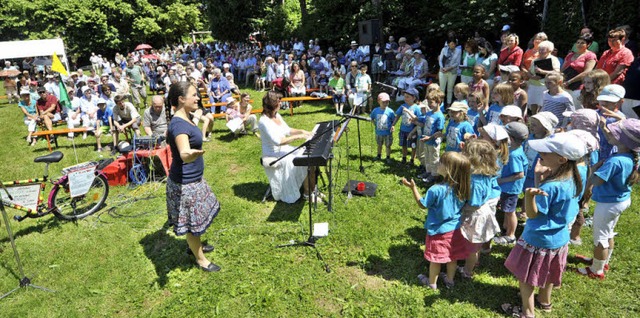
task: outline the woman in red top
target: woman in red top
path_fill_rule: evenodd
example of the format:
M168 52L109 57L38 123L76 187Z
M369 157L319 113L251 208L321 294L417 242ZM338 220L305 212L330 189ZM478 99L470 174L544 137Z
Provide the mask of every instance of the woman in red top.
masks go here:
M514 65L519 67L521 65L523 54L523 50L518 46L519 42L519 37L515 34L509 34L506 39L506 47L501 50L498 59L498 65Z
M597 60L595 53L590 51L587 49L593 41L591 36L587 34L579 37L575 44L576 52L572 51L565 57L563 65L561 69L565 77L565 88L572 96L576 107L581 107L581 103L579 99L583 78L595 67Z
M618 84L622 85L625 79L627 69L632 63L634 59L632 52L627 48L624 45L626 34L625 30L621 28L617 28L608 32L608 44L611 48L604 52L599 61L596 68L605 70L609 75L611 80L611 84Z

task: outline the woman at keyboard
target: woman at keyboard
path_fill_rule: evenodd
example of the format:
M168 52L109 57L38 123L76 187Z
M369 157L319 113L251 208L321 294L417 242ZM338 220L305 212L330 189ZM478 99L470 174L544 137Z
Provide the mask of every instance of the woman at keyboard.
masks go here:
M270 184L273 198L278 201L282 201L288 203L295 203L300 197L300 186L302 185L304 189L304 197L307 199L311 191L315 186L315 174L312 168L311 179L311 186L310 188L307 179L307 168L303 166L294 166L293 159L297 156L301 156L304 149L301 149L277 162L272 167L268 164L293 150L293 146L289 145L292 141L300 139L306 140L312 137L312 133L301 129L290 128L279 114L281 94L274 91L269 91L263 98L262 102L263 106L263 110L262 115L259 121L259 128L262 144L262 162ZM313 202L317 199L311 193Z

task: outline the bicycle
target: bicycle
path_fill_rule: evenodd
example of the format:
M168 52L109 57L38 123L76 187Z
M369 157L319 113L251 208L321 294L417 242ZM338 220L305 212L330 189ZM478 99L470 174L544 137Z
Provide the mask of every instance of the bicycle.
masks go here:
M62 170L63 175L55 180L49 180L48 174L49 164L61 161L65 155L61 152L56 151L48 155L38 157L34 159L35 163L45 163L43 178L38 178L1 183L2 187L0 194L2 204L7 207L26 212L24 216L14 215L15 221L21 221L27 218L36 218L52 213L57 217L64 220L75 220L87 217L100 209L108 197L109 187L106 177L101 169L109 163L107 161L95 162L88 162L66 168ZM50 182L53 186L49 192L47 203L43 201L46 184Z

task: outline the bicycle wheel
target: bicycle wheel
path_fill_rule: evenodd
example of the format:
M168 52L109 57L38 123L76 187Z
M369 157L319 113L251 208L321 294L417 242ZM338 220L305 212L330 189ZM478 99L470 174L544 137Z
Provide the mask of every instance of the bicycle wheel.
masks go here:
M102 174L97 174L90 188L86 194L72 198L69 191L68 184L68 180L66 180L52 189L52 196L50 202L50 210L59 218L66 220L74 220L84 218L94 213L102 207L109 193L109 187L106 179Z

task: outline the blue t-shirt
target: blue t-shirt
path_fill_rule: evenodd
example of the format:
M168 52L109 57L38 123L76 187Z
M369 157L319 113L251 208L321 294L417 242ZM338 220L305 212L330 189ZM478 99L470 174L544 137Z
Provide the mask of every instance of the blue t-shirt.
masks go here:
M500 196L501 190L497 183L497 179L493 176L484 175L476 174L471 175L471 198L467 203L471 206L475 207L479 207L486 203L490 199L496 198Z
M499 104L494 104L489 107L489 108L486 114L485 114L487 121L487 123L493 123L497 125L502 125L502 123L499 117L499 116L502 111L503 107L498 105Z
M407 108L413 114L417 117L421 114L420 108L416 104L409 106L406 104L402 104L397 110L395 114L400 117L401 123L400 131L409 133L415 128L415 124L411 123L410 120L411 117L403 112L403 109Z
M376 135L381 136L387 136L392 134L391 129L393 122L395 118L395 114L393 110L388 107L383 110L379 107L377 107L371 112L370 117L374 121L375 127L375 131Z
M633 171L633 156L628 153L616 153L607 159L604 163L594 174L605 181L602 185L593 187L592 201L603 203L611 203L622 202L630 199L631 190L631 186L626 184L626 181Z
M502 168L501 177L504 178L521 172L525 173L525 177L519 179L512 182L508 182L500 184L503 193L514 194L518 194L522 193L523 187L525 182L526 174L528 166L528 161L526 156L523 150L522 146L515 149L510 150L508 163Z
M97 118L98 120L102 126L109 126L109 118L113 117L113 113L111 108L105 107L104 110L98 109L97 114Z
M176 183L187 184L201 180L204 169L204 160L202 156L200 156L192 162L188 163L184 163L181 158L175 140L178 135L184 134L188 136L189 140L190 149L202 149L202 134L199 128L191 123L179 117L173 117L170 122L167 133L167 142L169 145L173 156L173 160L171 164L169 177Z
M579 174L581 178L582 184L582 190L579 195L579 197L581 200L583 196L586 188L586 186L588 175L588 166L586 165L579 165L577 166Z
M459 123L455 122L454 120L450 120L447 127L446 140L446 146L445 151L453 151L460 152L461 150L460 143L464 141L464 136L466 133L475 134L472 125L466 120Z
M478 127L479 117L480 113L477 111L473 109L469 109L467 113L468 119L469 117L469 122L472 124L474 131L476 135L479 135ZM485 114L486 116L486 113L487 112L483 111Z
M540 248L557 249L567 244L569 240L569 232L566 225L573 220L578 214L578 198L575 194L576 189L572 179L566 179L562 180L553 180L543 183L539 188L546 192L549 196L537 195L535 199L539 214L535 217L527 220L522 236L525 241L532 245Z
M30 105L26 105L23 100L20 100L18 104L19 107L25 108L28 114L32 115L36 115L37 113L36 104L36 100L32 99L30 99ZM26 115L24 117L26 120Z
M435 133L440 132L444 129L445 123L445 118L442 112L439 111L437 112L430 111L426 113L422 137L427 136L433 136ZM431 139L425 142L425 144L434 146L439 145L441 141L439 137L436 139Z
M422 205L426 207L428 211L424 226L427 231L427 235L431 236L450 232L459 228L461 224L461 210L465 203L457 198L453 191L453 189L446 184L440 184L432 185L427 191L425 195L420 201Z

